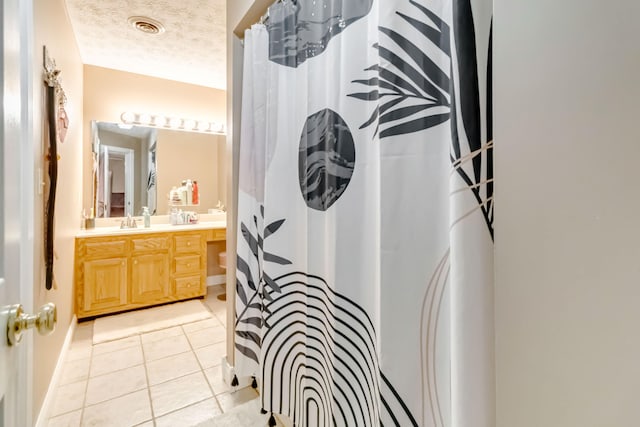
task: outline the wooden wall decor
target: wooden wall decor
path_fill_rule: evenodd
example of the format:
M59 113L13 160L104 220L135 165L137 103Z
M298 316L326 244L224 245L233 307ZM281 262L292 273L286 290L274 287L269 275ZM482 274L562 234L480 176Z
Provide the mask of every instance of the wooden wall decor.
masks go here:
M46 125L48 129L45 149L47 153L49 190L45 202L45 245L46 289L50 290L53 286L54 238L54 218L59 156L57 150L57 139L63 140L66 135L66 130L68 126L68 118L64 109L66 101L66 96L60 82L60 70L56 68L56 63L49 55L45 45L43 51L44 82L46 86L46 96L45 100L46 110Z

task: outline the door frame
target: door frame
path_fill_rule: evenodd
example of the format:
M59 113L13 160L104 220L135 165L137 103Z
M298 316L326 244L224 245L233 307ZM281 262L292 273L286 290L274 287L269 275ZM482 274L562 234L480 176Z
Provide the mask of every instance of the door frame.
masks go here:
M20 28L22 49L21 62L21 76L28 76L21 80L21 97L24 101L21 124L22 129L21 148L21 177L20 194L31 196L21 197L21 253L20 257L21 273L21 297L23 306L27 312L34 313L35 255L35 237L33 232L35 225L36 187L42 189L41 185L35 181L36 174L34 158L40 153L40 147L35 142L34 105L38 105L36 101L35 81L34 46L35 42L34 13L33 0L19 0L20 8ZM27 425L34 425L33 402L34 384L33 367L34 333L29 333L23 338L26 357L23 363L23 367L26 380L25 400L27 413L26 417Z
M112 153L124 154L124 159L125 201L124 216L130 215L135 216L134 209L134 177L134 162L135 158L133 149L114 146L110 146L102 145L105 149L105 162L108 173L109 167L109 154ZM105 185L105 193L108 186L109 193L111 192L111 185L110 180L106 179L109 185ZM110 194L104 194L108 197L110 207L111 203L110 198Z
M14 105L17 126L13 134L7 135L4 126L4 112L2 120L3 155L1 161L10 166L9 170L2 168L4 186L2 193L3 204L8 201L2 212L3 222L9 218L10 230L5 229L2 237L5 241L8 233L16 251L12 254L13 261L11 278L5 286L17 286L17 297L12 293L9 297L19 300L6 302L12 304L21 303L25 312L33 312L34 298L34 289L35 243L34 236L36 189L36 166L34 160L42 155L38 145L34 143L35 127L33 106L37 105L35 91L36 78L34 72L35 63L34 40L34 13L33 0L5 0L2 5L0 28L3 33L2 76L3 86L5 79L5 72L9 71L13 75L17 72L19 76L9 95L14 98L9 101L5 98L8 94L3 90L3 105ZM5 400L6 404L14 403L14 407L4 409L15 413L18 418L13 421L20 425L33 425L33 334L29 333L24 335L19 346L13 347L7 353L16 359L15 367L10 363L10 369L16 369L17 385L7 393L15 391L17 395ZM17 34L18 38L9 40L10 55L16 55L17 62L9 62L12 68L6 68L5 60L6 34ZM12 27L8 32L4 24L8 21ZM3 257L6 263L7 258L5 253ZM5 157L10 152L11 158ZM12 213L6 216L5 211ZM17 48L17 53L11 51ZM8 177L11 181L4 181Z
M106 218L110 217L111 194L111 181L109 178L109 146L100 145L100 158L101 156L100 168L102 168L103 180L102 194L103 198L103 214L102 216ZM97 216L99 214L96 212Z

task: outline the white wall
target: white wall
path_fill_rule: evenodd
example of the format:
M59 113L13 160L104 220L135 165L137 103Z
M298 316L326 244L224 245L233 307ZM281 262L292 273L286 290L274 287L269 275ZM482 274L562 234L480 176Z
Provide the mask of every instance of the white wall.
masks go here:
M640 3L636 0L597 1L593 0L495 0L494 4L496 228L496 297L497 426L502 427L640 426L640 289L640 191L638 184L640 145L638 126L640 119L640 23Z

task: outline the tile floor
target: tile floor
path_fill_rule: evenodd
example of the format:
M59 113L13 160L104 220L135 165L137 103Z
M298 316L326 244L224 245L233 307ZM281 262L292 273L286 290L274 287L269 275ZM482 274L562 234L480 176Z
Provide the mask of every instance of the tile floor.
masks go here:
M225 303L215 297L223 291L222 286L209 287L208 296L203 302L213 314L212 319L192 323L96 345L92 345L93 321L78 324L66 358L60 382L51 406L49 426L77 427L82 426L168 426L173 427L203 425L215 425L214 416L225 413L242 404L256 399L257 393L251 387L232 391L222 380L221 361L226 352Z

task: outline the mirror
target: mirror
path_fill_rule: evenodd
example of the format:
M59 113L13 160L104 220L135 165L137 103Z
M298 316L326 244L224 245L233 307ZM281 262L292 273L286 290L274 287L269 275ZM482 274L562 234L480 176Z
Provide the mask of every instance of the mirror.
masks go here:
M140 216L145 205L152 214L168 215L173 206L183 210L205 213L217 205L220 194L219 175L219 152L224 149L224 137L220 135L93 121L92 126L94 162L93 204L96 217L105 217ZM197 181L198 195L198 204L171 203L169 197L173 187L179 188L185 180Z

